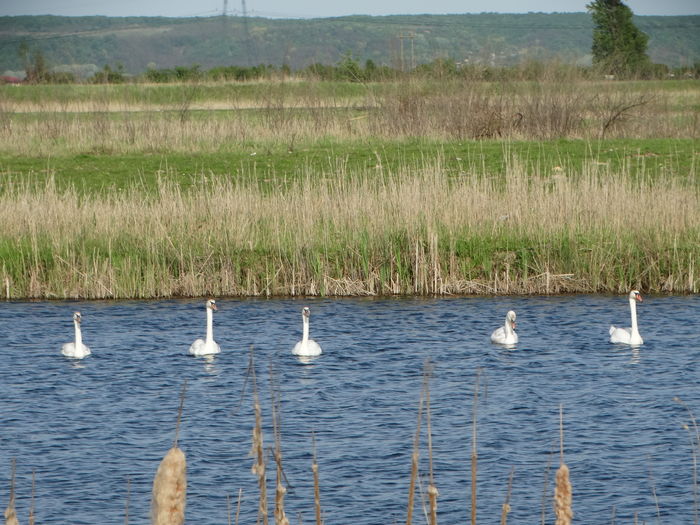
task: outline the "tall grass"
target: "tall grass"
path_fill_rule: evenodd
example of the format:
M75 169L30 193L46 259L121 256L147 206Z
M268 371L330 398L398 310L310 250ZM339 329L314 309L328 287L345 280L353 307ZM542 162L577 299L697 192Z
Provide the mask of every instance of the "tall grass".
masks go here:
M154 194L147 194L136 187L112 194L82 195L73 190L58 190L51 180L39 188L26 184L9 184L0 195L0 281L7 281L11 298L101 298L193 296L440 294L518 294L576 292L620 292L636 287L652 292L697 292L700 287L700 202L694 172L686 179L660 177L635 181L625 170L612 173L608 167L590 163L577 172L553 172L530 176L516 160L509 161L504 177L480 173L449 177L437 159L420 166L405 166L393 173L371 169L359 174L308 171L301 180L282 184L274 192L255 182L204 178L187 193L163 178Z
M177 86L79 86L80 98L65 92L64 87L26 86L16 89L0 88L0 154L34 156L97 153L207 152L228 151L250 142L294 144L332 137L337 140L399 140L418 137L440 140L495 139L527 140L625 138L697 138L700 131L700 89L685 82L594 82L577 79L572 81L498 82L412 80L404 82L358 85L290 82L208 86L185 84Z

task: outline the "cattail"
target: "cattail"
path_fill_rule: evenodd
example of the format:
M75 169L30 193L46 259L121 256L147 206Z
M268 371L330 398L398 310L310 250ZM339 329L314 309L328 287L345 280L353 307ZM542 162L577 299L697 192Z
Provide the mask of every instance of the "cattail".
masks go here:
M186 492L187 487L186 472L186 460L184 452L177 445L178 436L184 401L186 385L186 381L182 390L178 415L174 444L160 463L153 484L151 510L151 525L183 525L185 520Z
M186 479L186 464L185 453L175 445L168 452L160 463L154 480L152 497L151 518L152 525L184 525L185 517L186 493L187 484Z
M556 521L556 525L570 525L573 517L572 506L572 488L569 477L569 471L568 466L564 463L563 450L563 411L560 406L560 466L556 473L555 480L554 505Z
M16 466L15 459L13 459L11 465L11 473L10 496L9 502L7 507L4 513L5 519L5 525L19 525L15 509L15 472Z

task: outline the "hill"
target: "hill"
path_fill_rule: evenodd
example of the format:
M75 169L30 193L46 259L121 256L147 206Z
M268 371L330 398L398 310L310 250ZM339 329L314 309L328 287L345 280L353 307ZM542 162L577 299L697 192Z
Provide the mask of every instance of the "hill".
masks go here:
M446 58L460 62L511 65L530 59L538 60L556 58L568 62L587 63L591 59L592 19L587 13L547 14L539 13L517 14L484 13L459 15L356 16L315 19L275 19L227 16L200 18L130 17L79 17L33 16L0 17L0 71L23 69L18 50L23 41L32 50L40 50L50 67L68 64L97 68L107 65L122 64L128 73L140 73L149 68L168 68L198 64L205 69L225 65L249 66L263 63L300 69L314 63L335 64L348 53L360 61L370 59L378 65L388 65L399 68ZM691 65L700 60L700 16L637 16L634 21L640 29L649 35L649 53L653 61L673 67Z

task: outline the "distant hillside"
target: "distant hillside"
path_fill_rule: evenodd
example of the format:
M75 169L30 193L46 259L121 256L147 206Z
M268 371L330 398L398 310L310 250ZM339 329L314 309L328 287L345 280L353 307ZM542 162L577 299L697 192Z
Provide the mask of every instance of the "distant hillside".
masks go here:
M519 14L361 16L315 19L280 19L225 17L193 18L135 17L127 18L34 16L0 17L0 71L23 69L18 50L22 42L42 52L49 66L72 64L101 66L122 64L129 73L141 73L149 67L166 68L198 64L205 69L225 65L287 64L293 69L300 69L314 63L335 64L348 53L361 62L370 59L378 65L401 67L401 56L405 67L444 58L495 65L513 65L528 59L547 59L556 57L568 62L590 62L592 27L591 16L585 13L559 14ZM649 53L653 61L675 67L700 62L700 16L635 16L637 26L649 35Z

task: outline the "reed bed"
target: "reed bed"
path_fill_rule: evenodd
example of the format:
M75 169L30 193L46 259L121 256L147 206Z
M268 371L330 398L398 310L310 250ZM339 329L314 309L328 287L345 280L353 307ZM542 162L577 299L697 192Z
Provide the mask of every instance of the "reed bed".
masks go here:
M364 173L308 172L299 180L280 184L274 191L256 182L204 177L187 192L163 177L153 195L134 187L117 193L82 195L74 190L59 190L51 180L38 188L26 183L9 184L0 195L0 277L10 298L134 298L213 295L217 296L442 294L523 294L577 292L622 292L634 287L653 292L698 292L700 279L696 266L700 256L700 201L694 173L685 178L662 176L640 180L592 162L577 172L558 171L532 176L513 159L502 176L465 173L454 178L446 173L437 159L420 166L405 166L394 173L370 171Z

